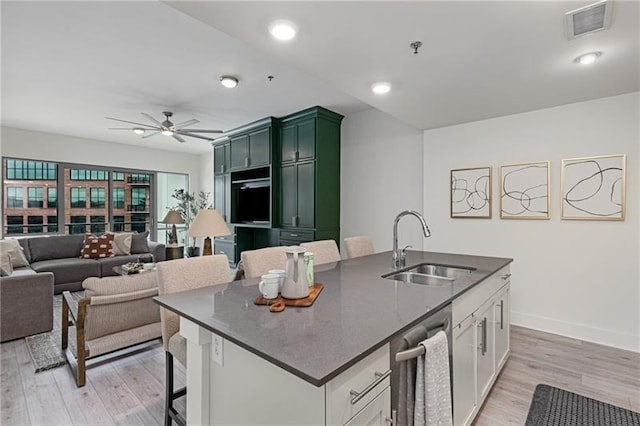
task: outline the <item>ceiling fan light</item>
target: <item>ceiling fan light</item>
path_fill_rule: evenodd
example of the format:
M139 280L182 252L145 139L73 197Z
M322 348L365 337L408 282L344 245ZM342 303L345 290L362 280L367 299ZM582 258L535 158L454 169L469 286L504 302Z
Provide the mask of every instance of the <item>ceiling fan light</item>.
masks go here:
M144 134L145 132L145 130L141 128L134 128L133 131L135 134L140 135Z
M229 88L235 88L238 84L239 81L236 77L227 75L224 75L219 78L220 82L224 87Z
M163 129L161 133L166 136L173 136L174 134L174 132L173 131L169 129L165 129L164 131Z

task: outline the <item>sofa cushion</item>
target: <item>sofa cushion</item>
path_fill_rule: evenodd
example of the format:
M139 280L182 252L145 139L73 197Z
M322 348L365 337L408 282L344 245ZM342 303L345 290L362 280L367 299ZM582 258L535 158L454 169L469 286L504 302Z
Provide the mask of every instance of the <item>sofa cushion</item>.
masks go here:
M28 243L29 238L19 238L17 240L23 250L23 254L24 254L28 262L31 263L31 256Z
M84 235L80 234L74 234L75 235L51 236L47 237L29 238L29 247L31 254L31 262L44 261L54 259L77 258L80 256L80 252L83 246Z
M130 255L131 253L131 246L133 233L129 232L122 232L118 233L114 233L113 246L113 251L115 256Z
M83 247L80 254L81 257L87 259L100 259L114 256L112 246L113 244L114 234L107 234L99 236L96 236L90 233L86 233L84 240Z
M118 256L106 258L99 259L98 262L100 264L101 272L101 277L112 276L119 275L113 271L113 268L117 266L121 266L127 263L133 262L137 262L139 257L143 257L143 255L129 255L127 256Z
M1 251L0 254L0 276L5 277L12 275L13 269L10 258L8 253Z
M0 240L0 252L5 253L9 256L12 267L16 268L19 267L24 267L29 265L29 263L18 240L12 238Z
M93 297L128 293L157 287L155 272L140 272L142 273L126 276L119 276L99 278L92 277L84 280L82 285L85 290L85 297Z
M85 278L93 276L100 277L100 265L98 261L91 259L84 259L76 257L71 258L44 260L32 263L31 266L36 272L53 272L55 277L55 283L63 283L82 282Z
M131 248L130 254L135 254L148 253L149 249L147 239L149 235L149 231L148 230L142 233L135 233L132 235Z

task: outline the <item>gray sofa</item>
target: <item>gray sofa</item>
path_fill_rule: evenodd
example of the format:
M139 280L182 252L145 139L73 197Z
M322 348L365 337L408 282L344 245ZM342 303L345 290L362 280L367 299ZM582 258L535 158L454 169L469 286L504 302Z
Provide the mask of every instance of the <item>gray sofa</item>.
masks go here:
M83 245L84 235L80 234L26 238L20 239L19 242L30 265L26 268L16 269L31 269L37 273L50 272L54 274L54 294L59 294L66 290L73 291L82 290L82 282L89 277L101 277L117 275L113 270L113 266L118 266L130 262L134 262L151 254L156 262L165 260L165 248L164 244L147 241L148 232L133 235L131 246L131 255L116 256L99 259L84 259L79 257ZM11 276L2 280L10 280L15 277Z

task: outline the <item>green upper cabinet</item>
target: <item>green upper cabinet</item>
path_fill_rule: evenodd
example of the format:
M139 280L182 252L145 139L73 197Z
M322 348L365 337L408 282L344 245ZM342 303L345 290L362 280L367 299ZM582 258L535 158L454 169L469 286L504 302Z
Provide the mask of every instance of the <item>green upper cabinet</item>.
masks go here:
M285 163L306 160L315 158L315 146L316 142L315 133L315 118L308 118L285 125L280 130L280 147L281 163Z
M228 173L230 166L230 155L229 142L214 145L214 174L221 174Z
M281 207L281 226L288 227L314 228L315 220L315 162L310 161L295 163L283 164L281 168L281 183L280 187Z
M235 130L229 133L229 145L230 171L236 171L251 168L267 166L271 164L272 117Z

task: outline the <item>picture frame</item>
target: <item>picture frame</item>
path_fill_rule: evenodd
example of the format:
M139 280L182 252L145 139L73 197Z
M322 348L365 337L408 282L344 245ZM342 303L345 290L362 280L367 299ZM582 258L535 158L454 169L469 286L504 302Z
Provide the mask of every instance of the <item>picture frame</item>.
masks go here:
M519 163L500 166L500 219L546 220L550 219L550 161L540 161L536 162Z
M613 221L625 219L626 175L626 155L621 154L567 159L562 159L561 170L561 218L565 220L604 220Z
M450 170L450 218L457 218L491 219L492 215L492 166L482 167L459 169Z

